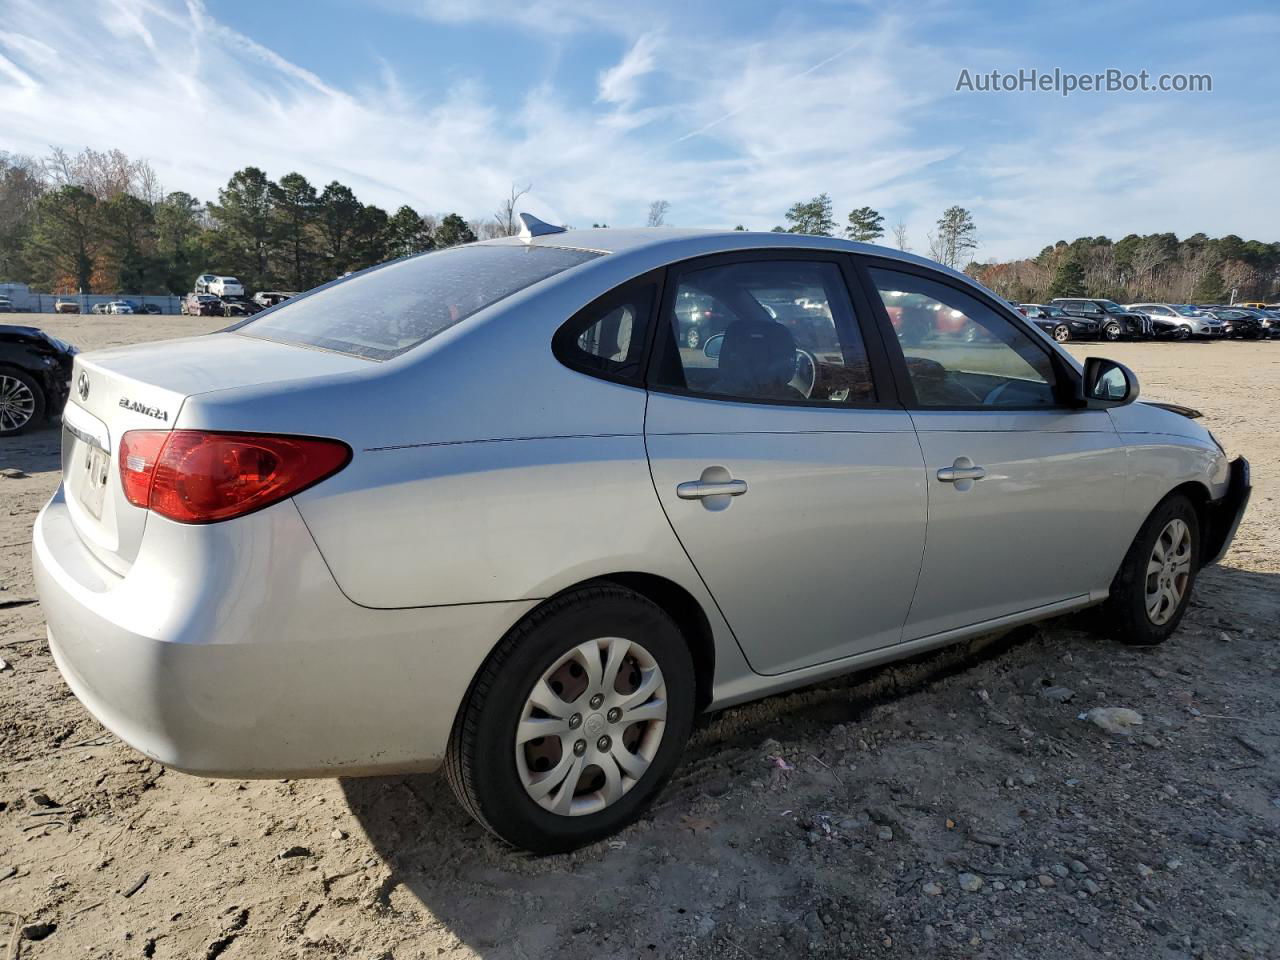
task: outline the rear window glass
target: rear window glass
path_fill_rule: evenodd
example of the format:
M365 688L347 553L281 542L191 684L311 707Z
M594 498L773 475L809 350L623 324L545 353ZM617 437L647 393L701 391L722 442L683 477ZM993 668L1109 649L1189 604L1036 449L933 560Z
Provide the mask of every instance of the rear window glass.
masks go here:
M544 279L601 255L594 252L542 246L470 245L422 255L359 274L302 298L290 300L272 310L235 327L236 331L261 338L331 350L376 360L388 360L418 345L482 309Z

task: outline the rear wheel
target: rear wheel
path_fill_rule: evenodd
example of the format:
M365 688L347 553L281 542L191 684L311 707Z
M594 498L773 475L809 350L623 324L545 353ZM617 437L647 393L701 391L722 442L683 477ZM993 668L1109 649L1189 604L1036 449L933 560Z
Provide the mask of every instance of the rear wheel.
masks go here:
M646 598L616 586L604 585L580 589L547 603L510 632L481 669L456 720L446 758L447 777L462 806L485 827L508 843L540 853L566 852L609 835L638 818L674 770L691 729L694 712L694 669L686 642L670 616Z
M1194 507L1186 497L1177 494L1162 502L1147 519L1130 548L1112 584L1110 596L1103 609L1104 629L1116 639L1128 644L1142 646L1162 643L1176 630L1187 608L1198 571L1200 536L1198 518Z
M686 332L685 337L685 346L691 349L696 349L701 343L701 336L697 327L691 325Z
M17 435L43 419L45 408L45 397L39 385L28 375L17 368L0 368L0 436Z
M1059 343L1066 343L1070 338L1070 332L1069 327L1065 324L1058 324L1053 328L1052 333L1053 339Z

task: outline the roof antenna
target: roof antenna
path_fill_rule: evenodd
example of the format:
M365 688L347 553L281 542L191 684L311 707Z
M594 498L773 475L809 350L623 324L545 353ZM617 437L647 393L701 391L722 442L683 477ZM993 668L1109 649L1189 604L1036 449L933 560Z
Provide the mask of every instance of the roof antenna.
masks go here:
M566 232L566 228L562 226L556 226L545 222L527 213L520 213L518 217L522 225L518 235L524 242L530 243L534 237Z

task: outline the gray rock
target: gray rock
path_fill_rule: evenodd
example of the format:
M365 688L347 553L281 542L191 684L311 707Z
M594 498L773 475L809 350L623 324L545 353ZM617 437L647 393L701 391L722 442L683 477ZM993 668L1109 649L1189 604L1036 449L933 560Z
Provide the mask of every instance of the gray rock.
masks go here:
M1147 879L1154 875L1154 870L1149 866L1139 862L1136 866L1136 871L1142 878Z
M1158 738L1151 734L1145 734L1139 738L1144 745L1153 749L1161 749L1164 745Z
M1042 874L1038 876L1038 882L1041 887L1046 888L1051 888L1056 886L1056 882L1052 876Z
M1053 864L1050 869L1053 875L1059 878L1067 878L1070 874L1069 869L1063 864Z
M1090 878L1085 878L1081 881L1081 885L1084 891L1091 895L1097 895L1101 890L1101 886Z
M1083 862L1077 859L1070 862L1069 867L1074 873L1081 874L1089 872L1089 867Z
M967 892L976 893L984 886L984 881L981 877L971 873L965 872L958 875L958 882L961 889Z
M929 896L937 896L941 895L943 891L941 886L938 883L930 881L922 885L921 889L923 893Z
M824 930L820 915L815 911L811 911L804 916L804 924L811 932L820 933Z
M312 856L312 851L307 847L299 845L295 845L280 851L277 855L277 859L286 859Z
M878 827L877 836L881 841L892 841L894 837L893 830L887 826Z
M1075 692L1069 688L1062 686L1052 686L1039 689L1039 696L1053 702L1066 703L1074 698Z

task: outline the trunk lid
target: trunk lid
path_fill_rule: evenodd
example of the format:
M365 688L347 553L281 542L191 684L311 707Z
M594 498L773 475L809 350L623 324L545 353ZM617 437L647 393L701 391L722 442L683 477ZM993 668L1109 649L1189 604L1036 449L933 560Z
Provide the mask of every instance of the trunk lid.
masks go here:
M369 361L266 341L229 332L76 355L69 399L63 413L62 460L64 490L72 521L81 539L100 561L119 574L126 574L136 557L149 512L127 502L118 465L120 437L129 430L173 430L187 398L214 391L368 369Z

